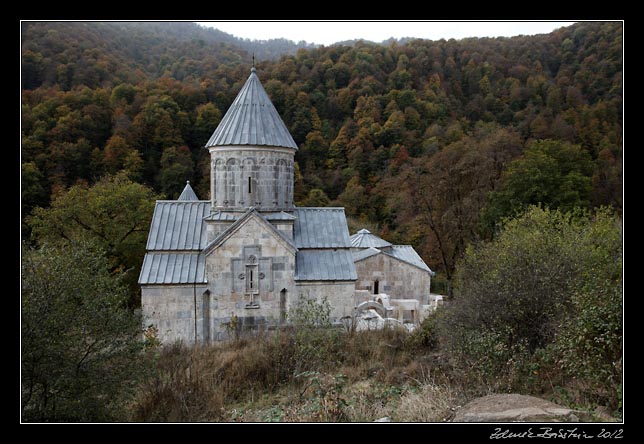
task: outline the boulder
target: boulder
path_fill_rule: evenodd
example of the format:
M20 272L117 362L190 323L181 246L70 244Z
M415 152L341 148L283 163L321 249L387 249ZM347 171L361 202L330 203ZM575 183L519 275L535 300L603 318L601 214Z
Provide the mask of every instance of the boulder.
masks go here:
M387 417L384 417L374 420L374 422L392 422L391 417L385 416Z
M566 408L540 398L517 394L494 394L473 400L457 410L451 422L579 422L579 418L574 414L573 410Z

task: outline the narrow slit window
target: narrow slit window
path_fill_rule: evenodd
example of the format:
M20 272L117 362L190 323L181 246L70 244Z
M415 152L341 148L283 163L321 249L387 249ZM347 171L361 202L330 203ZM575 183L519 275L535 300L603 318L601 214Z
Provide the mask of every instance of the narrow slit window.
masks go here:
M245 275L246 285L246 294L253 295L259 293L259 277L258 266L256 262L246 265L246 271Z
M249 194L252 193L252 178L250 177L248 177L248 192Z

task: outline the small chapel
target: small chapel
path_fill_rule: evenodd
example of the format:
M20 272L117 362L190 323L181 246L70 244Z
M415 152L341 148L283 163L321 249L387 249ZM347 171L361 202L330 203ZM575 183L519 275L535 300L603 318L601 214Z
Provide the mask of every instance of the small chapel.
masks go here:
M326 299L330 305L332 322L341 326L342 320L355 315L356 307L370 300L389 307L400 306L400 322L419 322L419 312L428 307L432 272L410 245L393 245L363 229L350 237L343 207L296 207L293 202L294 160L298 147L263 87L253 66L249 77L205 146L210 154L210 200L200 200L188 182L177 200L160 200L156 202L139 279L144 327L154 326L162 344L180 340L188 344L224 340L229 335L231 322L242 332L260 332L287 324L289 310L302 298Z

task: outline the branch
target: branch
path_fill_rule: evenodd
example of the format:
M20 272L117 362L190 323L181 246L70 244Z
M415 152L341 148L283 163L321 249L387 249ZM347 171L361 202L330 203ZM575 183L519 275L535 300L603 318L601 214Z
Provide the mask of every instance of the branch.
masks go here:
M144 229L137 226L139 225L135 225L124 234L118 241L118 243L120 243L124 241L127 237L136 232L141 232L145 230Z
M96 340L90 344L80 361L76 364L76 375L78 375L80 368L83 363L87 358L95 345L100 341Z
M109 241L103 232L96 230L90 226L81 221L77 216L72 216L72 220L73 220L80 225L80 226L93 233L105 240L106 242L110 243Z

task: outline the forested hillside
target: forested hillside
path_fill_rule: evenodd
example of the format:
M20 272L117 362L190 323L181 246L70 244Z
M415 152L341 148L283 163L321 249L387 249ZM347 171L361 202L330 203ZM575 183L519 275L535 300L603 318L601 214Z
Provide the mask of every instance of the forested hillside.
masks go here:
M623 418L622 75L622 23L582 23L542 36L429 41L357 42L297 50L292 42L253 43L187 23L23 23L21 47L22 213L21 312L21 419L26 422L185 421L372 421L385 417L395 421L443 422L469 400L492 393L519 393L543 397L573 409L584 422L614 421ZM451 297L410 333L406 329L354 332L331 328L329 302L303 298L288 311L289 328L202 346L159 343L156 327L148 324L141 334L139 275L155 199L176 198L189 179L201 199L209 199L209 157L203 147L249 75L255 52L259 77L300 148L296 156L295 202L302 206L344 205L352 231L363 226L394 243L413 245L433 270L432 289Z
M302 205L344 205L354 227L368 226L395 243L412 243L432 268L450 277L469 240L491 236L498 219L537 201L561 209L609 205L621 211L622 179L622 23L582 23L544 35L508 38L393 42L387 45L364 43L303 49L274 61L258 56L257 73L299 146L295 201ZM28 23L22 28L22 206L24 218L36 207L48 207L53 196L76 184L95 184L101 177L123 171L129 178L174 199L189 179L202 199L209 198L208 157L204 145L249 74L253 56L233 40L217 41L213 33L191 24L149 23ZM31 229L25 224L22 235L28 237Z

